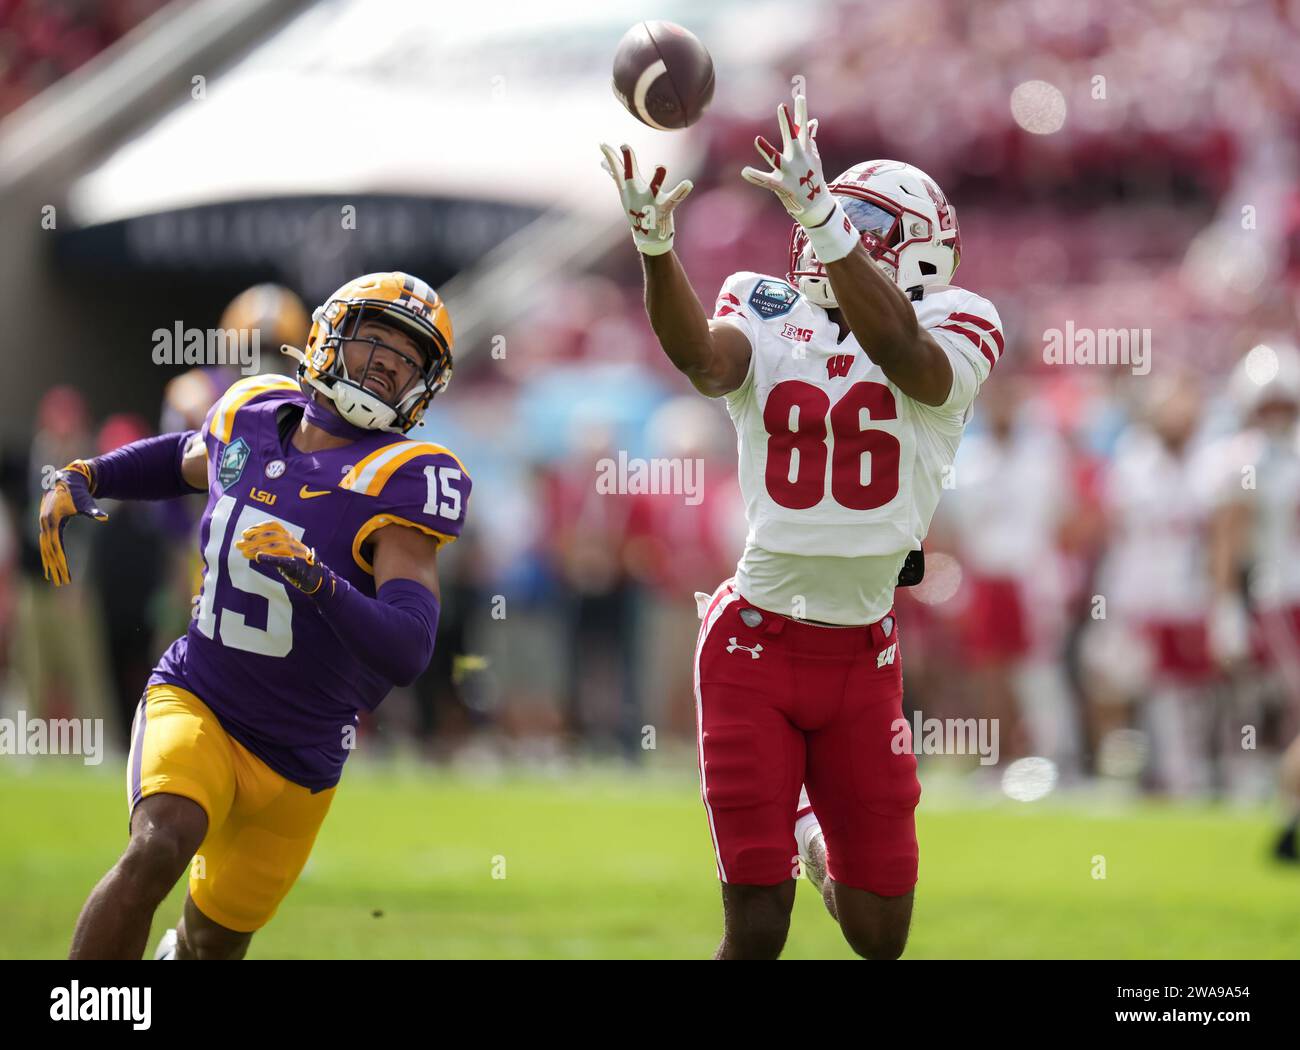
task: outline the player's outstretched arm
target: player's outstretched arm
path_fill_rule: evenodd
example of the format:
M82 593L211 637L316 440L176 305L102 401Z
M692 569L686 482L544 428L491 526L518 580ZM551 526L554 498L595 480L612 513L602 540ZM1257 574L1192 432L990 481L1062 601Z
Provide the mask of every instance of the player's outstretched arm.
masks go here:
M747 374L751 349L747 336L729 324L710 322L672 248L675 232L673 212L693 187L684 179L670 193L661 190L668 172L660 165L648 184L642 179L632 150L624 144L617 155L611 146L601 144L605 159L601 166L613 179L643 262L646 308L653 328L669 360L706 396L717 397L739 387Z
M904 294L876 266L861 243L861 236L845 214L842 205L828 192L815 139L817 121L808 119L806 96L797 95L793 115L785 103L778 108L777 118L783 144L779 150L760 135L754 142L759 153L772 167L766 171L748 166L741 172L746 181L774 192L793 219L804 227L816 256L825 267L844 319L868 356L904 394L927 405L941 405L948 399L952 384L952 368L940 344L918 327L914 310Z
M665 353L676 368L686 376L700 393L710 397L717 397L738 389L746 378L752 349L748 337L737 327L708 317L674 252L659 256L642 256L645 279L645 303L650 322Z
M109 518L96 504L95 498L123 500L156 500L174 498L206 489L206 447L193 430L143 439L91 460L74 460L54 475L53 483L42 499L40 507L40 552L46 579L58 587L70 583L70 574L62 539L68 519L81 515L102 522Z
M440 611L436 562L437 540L408 526L387 526L374 533L374 562L376 595L373 599L357 590L318 559L315 552L287 531L281 523L267 520L245 530L235 545L263 574L280 579L313 600L341 643L361 662L395 685L409 685L425 670L432 655Z

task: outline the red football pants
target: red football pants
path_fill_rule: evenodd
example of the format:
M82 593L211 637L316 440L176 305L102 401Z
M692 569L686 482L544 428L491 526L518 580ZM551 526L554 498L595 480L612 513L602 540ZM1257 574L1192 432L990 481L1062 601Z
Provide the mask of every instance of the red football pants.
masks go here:
M902 675L897 626L892 613L877 623L860 627L823 627L792 620L752 606L727 582L709 599L697 643L695 673L701 786L722 882L771 886L795 876L797 859L794 824L801 784L805 786L824 833L829 876L837 882L884 896L904 895L916 885L918 858L914 813L921 794L910 731L902 712Z

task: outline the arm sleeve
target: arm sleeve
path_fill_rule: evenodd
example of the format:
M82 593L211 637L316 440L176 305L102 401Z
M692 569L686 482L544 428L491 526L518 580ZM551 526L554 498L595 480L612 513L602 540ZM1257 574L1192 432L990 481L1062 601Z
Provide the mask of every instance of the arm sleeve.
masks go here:
M166 500L192 494L201 490L193 489L183 476L181 465L187 447L195 431L170 433L137 441L89 461L93 481L92 490L96 497L123 500Z
M340 641L357 659L395 685L410 685L426 668L432 655L440 611L438 600L431 591L415 581L407 579L388 580L379 590L375 598L369 598L336 574L334 589L317 603L320 611Z

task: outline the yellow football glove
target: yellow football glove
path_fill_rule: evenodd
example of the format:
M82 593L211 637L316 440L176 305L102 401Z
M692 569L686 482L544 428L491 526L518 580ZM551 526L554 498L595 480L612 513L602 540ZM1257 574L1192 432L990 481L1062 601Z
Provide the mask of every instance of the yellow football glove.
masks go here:
M317 560L314 550L295 538L280 522L264 521L245 529L235 547L259 568L264 566L276 572L283 580L309 596L318 596L328 579L333 591L333 573Z
M42 497L39 513L40 530L39 547L45 578L58 587L70 583L70 574L62 540L64 527L69 519L78 515L84 515L101 522L108 520L108 515L97 506L91 494L93 479L90 467L83 460L76 460L55 473L52 485Z

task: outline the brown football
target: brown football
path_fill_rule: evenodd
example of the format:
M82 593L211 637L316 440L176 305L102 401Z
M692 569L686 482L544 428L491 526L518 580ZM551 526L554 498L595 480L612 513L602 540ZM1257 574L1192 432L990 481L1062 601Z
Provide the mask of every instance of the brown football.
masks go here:
M622 37L614 57L612 84L614 93L629 112L644 124L660 130L673 130L688 127L697 121L712 99L714 88L714 70L710 54L697 37L682 27L671 22L658 20L638 23Z

